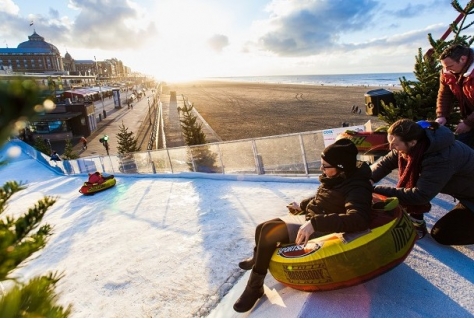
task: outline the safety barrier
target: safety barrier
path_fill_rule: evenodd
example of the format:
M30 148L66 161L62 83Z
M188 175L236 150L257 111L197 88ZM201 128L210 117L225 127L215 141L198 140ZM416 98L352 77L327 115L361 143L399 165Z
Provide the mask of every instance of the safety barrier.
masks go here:
M187 172L193 172L223 174L274 175L285 176L306 176L320 174L320 155L325 146L324 139L328 130L315 131L233 141L212 143L202 145L143 151L120 156L118 155L87 157L73 160L65 160L58 162L49 161L49 157L37 151L29 145L19 140L14 142L25 144L21 146L27 154L53 167L53 169L67 175L90 173L97 171L108 174L173 174Z

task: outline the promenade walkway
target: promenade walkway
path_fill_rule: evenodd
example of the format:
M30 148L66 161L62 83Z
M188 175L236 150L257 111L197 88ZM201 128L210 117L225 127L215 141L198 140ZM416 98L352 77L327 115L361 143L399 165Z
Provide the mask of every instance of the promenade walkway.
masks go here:
M135 138L148 113L148 99L145 97L138 101L133 102L133 108L128 109L127 105L119 109L114 109L110 111L107 111L107 117L98 123L96 131L92 133L92 135L86 138L88 140L87 149L83 151L81 142L80 144L78 138L73 141L74 145L73 150L78 153L80 157L95 156L101 155L104 156L108 154L99 139L108 134L109 154L117 154L118 152L117 135L120 131L119 127L123 124L131 131L135 134ZM151 96L152 92L149 89L146 93L146 96ZM147 146L146 145L142 146L142 149ZM100 101L98 105L100 106Z
M148 117L149 110L147 96L152 100L152 91L148 90L145 97L140 100L133 103L133 108L129 110L127 106L118 109L113 107L113 101L104 100L104 107L99 101L95 104L102 116L102 110L106 109L107 117L98 122L97 129L92 135L86 138L88 142L86 150L82 150L82 143L79 142L80 137L75 137L72 141L73 145L73 151L77 153L79 157L100 156L108 155L105 148L99 140L106 135L108 136L109 152L110 155L116 155L118 151L117 135L120 131L120 127L122 123L127 127L129 132L133 132L136 138L144 126L149 126ZM184 102L182 96L173 91L171 92L163 92L155 98L160 99L162 106L164 133L166 141L164 145L166 148L181 147L185 145L182 133L178 108L184 106ZM195 114L198 118L198 123L202 123L202 129L209 143L222 141L195 109ZM52 147L61 155L64 151L64 141L52 143ZM141 145L141 151L145 151L147 146L146 142ZM143 140L147 141L149 137L147 135Z
M185 145L185 142L182 133L180 122L180 118L178 110L178 106L182 108L182 100L179 101L179 106L177 98L176 91L172 91L166 95L162 94L164 101L162 101L163 114L164 120L164 125L166 140L166 148L179 147Z

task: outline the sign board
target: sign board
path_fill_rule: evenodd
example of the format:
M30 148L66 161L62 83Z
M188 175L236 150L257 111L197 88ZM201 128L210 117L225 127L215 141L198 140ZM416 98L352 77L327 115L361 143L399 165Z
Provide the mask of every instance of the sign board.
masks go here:
M118 89L112 89L113 97L115 108L119 108L123 107L121 105L120 94L120 90Z
M370 132L372 131L371 122L370 120L363 125L362 125L346 127L341 127L324 130L323 129L323 134L324 146L326 147L334 143L336 139L337 135L347 130L351 130L359 132L362 131Z
M372 128L371 121L369 120L363 125L354 126L346 127L340 127L331 129L323 130L323 133L324 147L326 147L334 143L338 134L345 132L347 130L351 130L359 132L365 131L366 132L371 132ZM369 155L370 156L364 155L360 155L358 159L368 161L373 163L374 161L374 157Z

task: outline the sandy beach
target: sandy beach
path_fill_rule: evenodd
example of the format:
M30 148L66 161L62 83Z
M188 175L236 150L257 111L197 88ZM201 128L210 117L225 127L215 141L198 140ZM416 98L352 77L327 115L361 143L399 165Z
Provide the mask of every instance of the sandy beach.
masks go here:
M375 116L366 115L365 98L364 94L371 90L378 89L384 87L344 86L327 86L233 82L223 81L204 81L199 81L176 83L167 83L162 90L166 94L170 91L176 91L178 96L184 95L194 106L222 140L226 141L318 130L339 127L345 122L351 125L359 125L371 120L376 127L385 124ZM354 105L361 109L361 114L351 112ZM395 88L385 88L393 92Z

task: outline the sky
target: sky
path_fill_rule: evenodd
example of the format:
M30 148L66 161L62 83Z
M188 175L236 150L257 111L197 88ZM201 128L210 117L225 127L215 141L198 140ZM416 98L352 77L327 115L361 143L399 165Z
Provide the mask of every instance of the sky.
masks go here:
M261 222L286 214L285 204L314 195L319 183L317 179L261 176L241 176L195 173L156 177L144 175L116 175L117 186L92 196L81 195L78 191L86 179L84 175L68 176L58 175L43 163L29 157L17 146L8 145L0 148L0 159L10 161L0 168L0 184L13 180L22 181L28 188L14 195L7 203L6 215L19 216L45 196L55 197L57 201L47 212L42 222L53 226L53 233L45 247L19 268L13 275L22 280L52 272L61 272L65 276L58 282L59 305L73 305L71 317L79 318L114 317L305 317L315 318L330 317L355 317L474 317L474 246L441 246L428 235L417 243L405 261L392 270L363 284L339 290L311 293L295 290L278 283L269 274L265 280L265 295L249 313L237 314L231 307L243 290L249 273L242 275L237 262L248 257L253 247L255 227ZM454 204L451 197L439 195L432 201L433 207L425 218L429 229ZM394 179L387 178L381 182L392 186ZM9 286L0 282L2 290Z
M134 71L151 75L160 80L182 80L211 77L323 74L393 73L412 72L419 47L424 51L429 50L428 33L438 40L459 14L451 5L451 0L412 1L408 0L244 0L52 0L37 1L23 0L0 0L0 35L1 47L16 47L35 31L58 48L62 56L67 52L76 60L118 58ZM460 6L465 6L468 0L459 0Z

